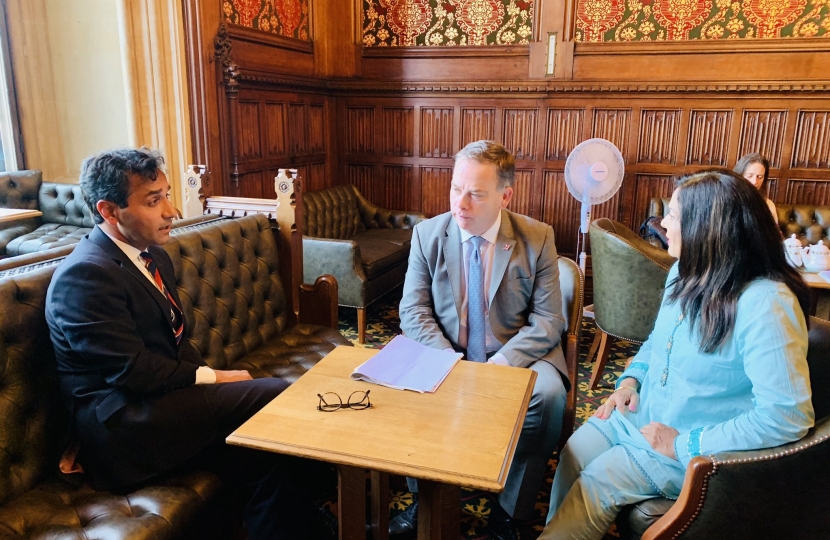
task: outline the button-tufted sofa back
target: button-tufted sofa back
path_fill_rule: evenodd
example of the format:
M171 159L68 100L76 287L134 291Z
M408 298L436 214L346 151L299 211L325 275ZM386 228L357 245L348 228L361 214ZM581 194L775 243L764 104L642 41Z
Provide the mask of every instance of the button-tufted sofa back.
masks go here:
M830 206L798 205L792 205L776 204L780 229L787 239L794 233L803 245L816 244L819 240L823 240L825 245L830 246Z
M66 421L60 415L59 395L54 374L55 360L45 316L45 294L56 266L51 266L0 280L0 505L31 488L45 475L52 470L57 462L57 440L65 433Z
M46 223L56 223L81 227L90 228L94 227L94 221L91 213L84 200L80 185L49 182L43 182L39 191L39 208L43 215L42 220Z
M5 208L38 209L38 195L42 182L42 174L40 170L23 170L25 171L8 172L0 173L0 207Z
M359 202L359 195L354 187L350 185L343 185L303 194L304 218L304 235L323 238L344 239L350 238L366 228L361 218Z
M214 224L173 237L164 247L171 258L176 272L178 291L188 326L189 338L212 369L225 369L243 356L253 351L283 331L288 324L288 308L284 289L279 276L277 248L268 220L259 214L233 220L221 220Z

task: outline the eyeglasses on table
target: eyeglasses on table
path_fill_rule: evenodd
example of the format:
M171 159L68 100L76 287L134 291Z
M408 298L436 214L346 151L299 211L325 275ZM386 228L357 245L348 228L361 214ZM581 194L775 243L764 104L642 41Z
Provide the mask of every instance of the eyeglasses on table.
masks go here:
M365 391L356 391L351 393L344 404L341 398L337 393L329 392L322 394L317 394L319 401L317 408L318 411L329 412L333 412L343 408L348 408L356 410L362 410L372 407L369 398L370 389Z

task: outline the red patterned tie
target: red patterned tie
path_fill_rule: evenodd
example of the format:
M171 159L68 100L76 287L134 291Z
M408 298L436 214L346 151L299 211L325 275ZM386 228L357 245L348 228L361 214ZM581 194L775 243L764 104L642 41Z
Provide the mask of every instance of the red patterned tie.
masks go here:
M160 274L152 256L149 252L141 252L140 255L145 264L149 272L153 277L158 287L168 299L171 305L170 314L171 326L173 330L177 345L180 343L183 333L183 319L181 310L165 287Z

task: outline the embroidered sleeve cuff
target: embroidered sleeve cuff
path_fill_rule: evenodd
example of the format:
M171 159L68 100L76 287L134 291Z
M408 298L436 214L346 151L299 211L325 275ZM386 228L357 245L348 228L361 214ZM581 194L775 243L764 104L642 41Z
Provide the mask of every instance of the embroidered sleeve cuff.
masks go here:
M619 387L622 381L627 378L634 378L642 385L645 376L648 371L649 367L646 362L636 361L630 364L628 368L624 371L618 379L615 385L615 389Z
M216 381L216 375L214 371L210 368L204 366L200 366L196 371L195 378L195 385L204 384L214 384Z
M509 366L511 365L507 359L503 354L499 353L495 353L488 361L488 363L491 363L504 366Z
M674 445L675 453L678 461L686 468L693 457L701 455L701 439L705 428L697 428L689 432L680 434L675 438Z

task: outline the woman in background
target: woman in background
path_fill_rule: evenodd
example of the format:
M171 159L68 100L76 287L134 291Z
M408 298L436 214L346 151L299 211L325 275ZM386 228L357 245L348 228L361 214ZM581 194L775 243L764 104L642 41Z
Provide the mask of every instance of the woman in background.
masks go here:
M778 218L775 204L770 199L766 197L767 191L766 185L769 169L769 161L758 153L749 153L738 160L733 170L751 183L765 198L766 203L772 214L776 224L778 224Z
M669 254L679 258L668 275L665 293L652 333L617 382L615 392L569 440L562 453L553 481L548 522L539 540L568 539L601 539L623 506L654 497L678 498L689 461L697 455L772 447L801 439L815 422L806 356L808 343L806 315L810 293L797 271L786 263L778 229L768 217L764 198L742 178L728 171L708 171L680 179L662 224L667 230Z

